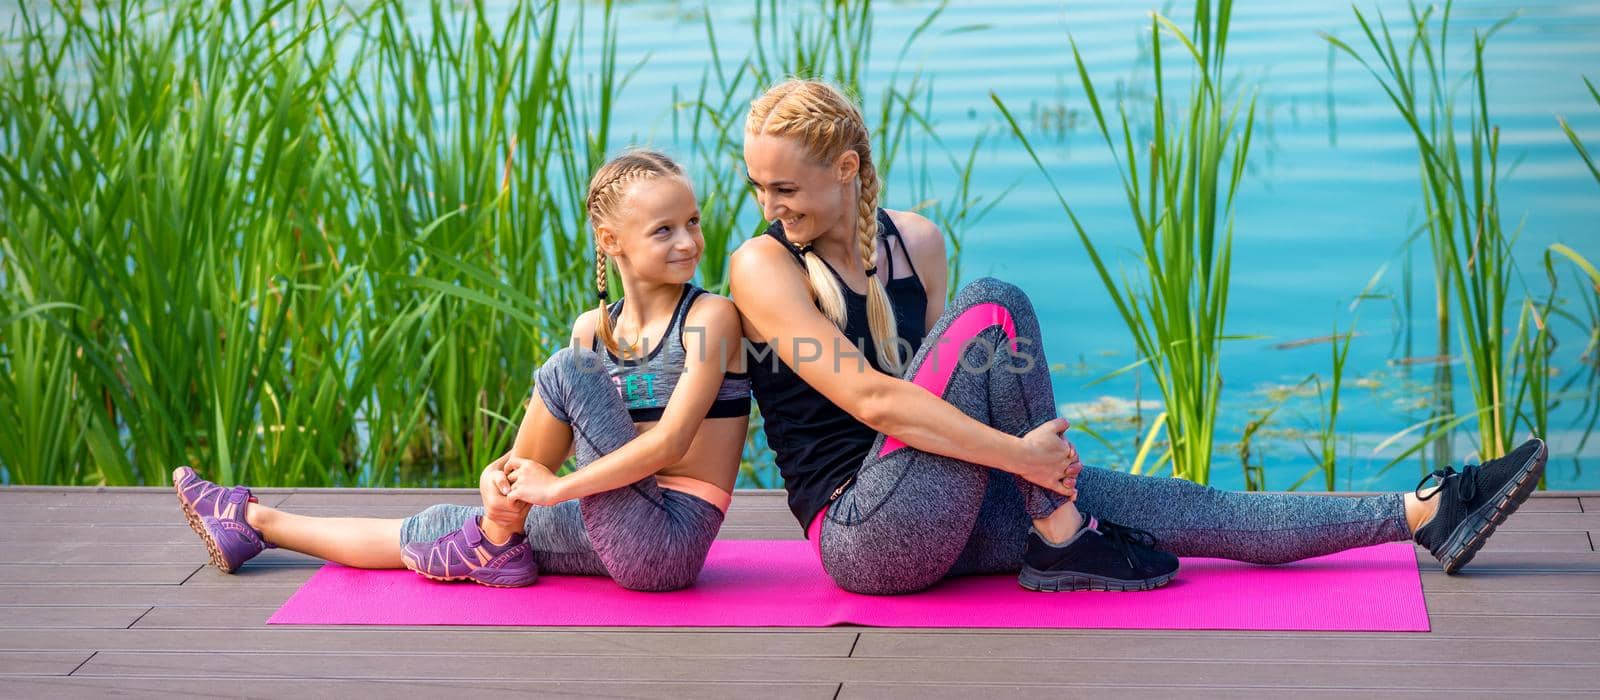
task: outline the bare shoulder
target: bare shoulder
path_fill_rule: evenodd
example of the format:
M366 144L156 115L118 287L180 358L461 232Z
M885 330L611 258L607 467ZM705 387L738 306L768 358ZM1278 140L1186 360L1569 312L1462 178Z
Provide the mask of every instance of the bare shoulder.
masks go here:
M687 312L686 319L693 326L715 329L727 328L729 324L736 324L738 320L738 313L731 299L711 292L706 292L695 299Z
M573 323L571 342L581 347L589 348L595 335L598 313L598 309L591 309L580 314Z
M791 252L785 248L783 243L769 236L761 235L744 241L730 256L728 264L728 276L734 304L745 303L739 295L767 291L773 288L804 282L803 270L793 261Z
M914 212L893 210L885 210L899 231L909 253L919 262L926 259L944 260L945 256L945 242L944 235L936 224L927 218Z
M729 261L731 272L742 262L747 266L752 264L760 265L772 260L778 260L789 255L782 243L770 236L764 235L758 235L746 240L737 247L731 255Z

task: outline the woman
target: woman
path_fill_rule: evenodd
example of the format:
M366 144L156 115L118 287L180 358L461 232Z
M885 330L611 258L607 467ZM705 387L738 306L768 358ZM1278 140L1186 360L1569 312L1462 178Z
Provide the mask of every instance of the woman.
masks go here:
M730 262L731 291L749 341L752 386L792 507L834 581L847 590L881 595L921 590L948 576L1018 570L1020 585L1035 590L1146 590L1169 582L1177 570L1176 554L1275 563L1414 537L1455 573L1537 484L1546 453L1538 439L1482 467L1439 470L1434 490L1357 498L1227 493L1180 480L1140 477L1082 465L1058 418L1036 318L1027 297L1013 286L987 278L965 286L946 308L946 260L942 234L931 222L913 213L881 209L867 128L858 109L834 87L817 81L790 80L755 99L747 120L744 153L749 180L770 228L738 248Z

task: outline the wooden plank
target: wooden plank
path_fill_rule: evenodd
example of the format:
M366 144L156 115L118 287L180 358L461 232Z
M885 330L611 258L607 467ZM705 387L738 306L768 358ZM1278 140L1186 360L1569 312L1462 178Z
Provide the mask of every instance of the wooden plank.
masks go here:
M183 544L195 541L196 536L180 517L176 522L158 525L122 525L103 523L95 523L75 529L75 537L108 544ZM61 526L45 525L12 525L0 528L0 550L14 543L34 543L53 540L61 537L62 530Z
M189 542L170 544L135 543L131 544L112 544L96 541L76 541L57 544L9 543L0 546L0 563L11 564L92 564L109 565L132 564L201 564L210 560L202 541L191 534ZM306 555L280 550L265 550L251 562L306 559Z
M36 584L69 585L76 583L152 583L179 584L189 577L199 565L162 564L154 565L128 565L110 566L64 564L46 568L34 565L0 564L0 584L14 584L25 583Z
M1463 570L1462 576L1470 577L1490 573L1500 574L1523 573L1600 573L1600 553L1588 552L1537 553L1515 552L1481 552ZM1436 560L1424 550L1418 549L1419 566L1425 571L1439 571L1439 566Z
M200 585L192 583L187 585L117 584L38 585L34 584L0 585L0 605L84 606L89 605L185 606L192 607L277 606L287 600L298 588L297 584L240 586L232 585Z
M1565 639L1576 640L1600 638L1600 618L1589 616L1522 616L1475 614L1435 614L1430 616L1432 634L1460 637L1475 637L1517 639Z
M1497 531L1488 540L1480 551L1484 553L1495 552L1592 552L1588 533L1584 531Z
M151 606L135 605L113 606L0 606L0 628L114 628L119 629L126 628L143 615L151 610Z
M184 585L221 585L239 587L246 587L262 585L275 587L288 586L299 586L309 579L319 567L311 566L254 566L252 561L232 574L225 574L207 563L192 575Z
M0 676L8 676L16 674L58 675L63 676L70 673L90 658L93 652L65 651L0 651ZM15 692L11 678L6 678L4 694Z
M1429 594L1437 592L1476 592L1510 594L1555 593L1600 593L1600 576L1584 573L1485 572L1469 570L1462 574L1454 576L1445 576L1435 563L1431 568L1422 569L1423 590Z
M1535 497L1530 498L1519 507L1519 512L1546 512L1550 513L1563 512L1574 513L1583 512L1580 503L1580 499L1575 497L1565 497L1552 494L1550 495L1536 494Z
M1171 660L1253 663L1260 662L1338 662L1387 663L1401 658L1420 663L1450 663L1472 658L1523 659L1553 664L1586 664L1600 662L1600 640L1518 640L1433 638L1429 635L1393 634L1385 636L1312 633L1272 637L1217 637L1206 632L1190 633L1167 632L1165 636L1107 637L1095 631L1063 631L1050 635L1006 635L918 634L914 632L865 630L851 653L852 658L984 659L1070 659L1074 664L1095 662L1116 663L1131 660L1160 663Z
M262 606L237 605L228 609L225 615L195 614L193 608L157 606L133 626L138 629L233 629L262 627L282 603Z
M74 525L121 526L187 524L176 498L170 503L148 506L68 507L30 505L17 505L0 508L0 525L30 524L41 525ZM422 508L369 504L353 504L348 506L323 507L296 509L290 511L304 515L322 517L344 517L403 518L418 513Z
M854 681L960 683L1003 683L1039 675L1041 665L1037 659L993 659L969 657L957 663L947 659L791 659L779 657L722 657L506 656L504 662L487 664L475 655L387 653L383 654L272 654L100 652L83 665L80 674L156 677L188 674L233 677L480 679L531 678L578 681ZM1137 679L1141 684L1202 687L1224 683L1240 687L1270 686L1292 678L1296 686L1383 689L1402 687L1488 691L1586 690L1593 687L1600 664L1490 663L1478 658L1449 663L1417 664L1406 658L1386 663L1347 663L1170 661L1137 665ZM1134 668L1127 663L1068 664L1075 683L1126 684Z
M1508 518L1497 531L1591 531L1600 530L1600 512L1562 513L1527 512L1520 510Z
M564 682L539 679L508 679L489 681L459 679L445 682L424 679L384 680L253 679L249 684L203 677L161 678L89 677L81 673L66 677L15 677L5 679L7 691L21 698L79 698L113 694L117 696L166 700L175 696L215 697L223 694L228 697L273 700L290 697L391 700L397 697L518 697L525 696L647 698L704 698L708 700L759 698L766 700L828 700L837 693L839 684L833 682L767 683L727 682L596 681Z
M101 490L93 488L78 488L47 490L22 489L18 487L0 487L0 505L34 505L60 507L101 508L116 506L153 507L177 505L175 493L170 487L162 487L115 490ZM261 502L273 507L290 496L291 492L285 489L253 489L252 493Z
M1429 613L1478 614L1557 615L1579 615L1600 616L1600 594L1590 593L1545 593L1523 594L1446 592L1429 591L1425 594Z
M111 630L0 630L0 650L192 652L198 650L235 653L286 652L386 653L392 651L496 655L537 653L552 656L580 655L627 656L753 656L797 658L848 657L857 633L824 628L779 632L764 630L710 632L693 630L574 630L555 628L452 628L274 627L238 629L148 629L140 627Z

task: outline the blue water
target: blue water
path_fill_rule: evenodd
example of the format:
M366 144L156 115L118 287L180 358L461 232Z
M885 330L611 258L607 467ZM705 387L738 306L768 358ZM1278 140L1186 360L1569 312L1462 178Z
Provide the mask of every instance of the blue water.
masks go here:
M1258 125L1247 175L1237 201L1229 333L1258 337L1225 345L1223 397L1212 483L1236 488L1244 483L1235 444L1252 411L1273 405L1275 390L1330 371L1329 345L1274 349L1282 342L1328 335L1353 323L1350 302L1380 270L1387 270L1375 289L1392 297L1362 302L1346 368L1339 489L1408 488L1420 470L1414 459L1376 475L1375 470L1412 441L1403 438L1375 455L1375 446L1427 416L1415 409L1433 366L1398 367L1406 322L1400 303L1404 241L1423 219L1414 140L1373 77L1342 53L1332 58L1323 31L1361 48L1364 41L1348 2L1236 5L1227 59L1244 87L1258 91ZM990 199L1010 189L1002 204L963 236L963 276L995 275L1024 287L1039 308L1062 411L1105 433L1116 450L1079 436L1087 461L1125 465L1134 453L1132 407L1139 398L1146 427L1160 404L1149 376L1089 383L1134 360L1131 338L1047 186L989 99L995 91L1030 129L1029 135L1096 241L1126 268L1132 261L1133 233L1114 164L1092 123L1066 41L1075 37L1105 100L1123 83L1136 92L1148 75L1148 16L1153 4L1104 2L954 2L908 53L904 71L921 70L933 86L932 116L942 141L961 154L982 133L987 144L974 178L976 193ZM1449 69L1459 77L1469 69L1471 34L1518 10L1520 15L1492 39L1487 54L1492 120L1501 128L1503 217L1507 228L1522 227L1515 246L1523 276L1539 295L1548 290L1538 259L1550 243L1565 243L1592 260L1600 260L1600 189L1556 123L1563 115L1594 150L1600 147L1600 110L1587 95L1581 77L1600 79L1600 4L1573 2L1465 2L1454 6ZM698 5L666 2L629 3L621 13L621 65L643 64L619 101L617 134L672 150L672 91L693 95L709 55ZM1311 467L1304 432L1314 427L1319 403L1313 395L1290 398L1251 445L1273 488L1287 488ZM1580 385L1552 418L1550 487L1600 489L1600 435L1579 451L1584 430L1577 419L1588 388ZM875 5L873 51L863 90L870 115L904 40L937 4L904 2ZM1412 355L1435 356L1431 256L1424 242L1413 247ZM750 50L750 10L719 8L712 17L725 63ZM1586 330L1558 322L1557 385L1581 371ZM909 182L890 182L887 206L913 206ZM936 165L931 173L934 195L952 192L954 174ZM1361 9L1401 21L1405 3L1368 3ZM1476 432L1461 430L1455 455L1471 457ZM1457 410L1468 410L1470 393L1458 362ZM909 149L937 149L925 135L914 134ZM1568 267L1563 285L1568 294L1579 292ZM1186 5L1168 15L1187 28ZM1036 116L1045 112L1069 117L1043 124ZM1178 51L1168 43L1169 66Z

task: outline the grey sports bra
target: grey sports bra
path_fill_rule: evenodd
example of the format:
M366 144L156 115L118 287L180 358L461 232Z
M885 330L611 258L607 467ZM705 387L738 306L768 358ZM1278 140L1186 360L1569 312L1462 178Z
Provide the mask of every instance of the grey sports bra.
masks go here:
M660 419L681 374L685 371L687 352L683 343L683 320L696 299L706 291L686 282L678 304L660 342L641 360L622 360L606 349L596 336L591 347L600 357L623 399L634 422L656 421ZM727 371L715 399L707 413L706 418L738 417L747 416L750 411L750 381L748 372ZM619 300L608 307L608 313L613 322L619 317L624 300Z

